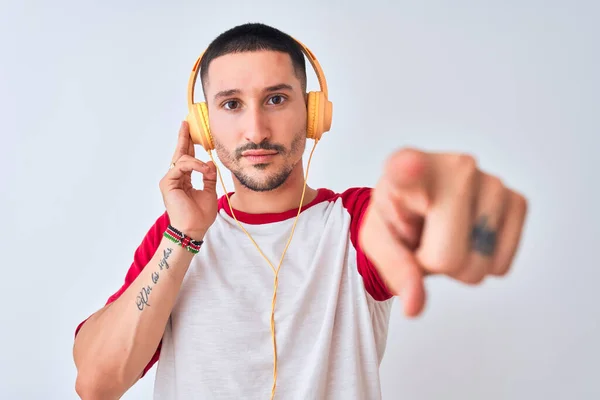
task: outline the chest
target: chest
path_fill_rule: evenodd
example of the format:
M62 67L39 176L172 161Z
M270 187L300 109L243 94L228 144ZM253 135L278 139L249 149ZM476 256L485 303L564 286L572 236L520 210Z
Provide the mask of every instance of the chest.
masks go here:
M272 268L277 269L292 226L275 226L268 229L252 231L252 236L271 266L242 231L224 221L207 234L202 250L194 259L187 273L171 316L173 330L182 342L203 347L208 343L221 354L255 353L256 358L268 357L271 352L271 312L274 304L274 316L277 338L283 348L291 352L304 346L304 341L320 335L325 327L332 326L338 314L354 307L355 302L361 300L354 295L360 291L361 283L356 266L356 254L350 241L346 221L339 219L316 224L298 224L279 270L277 290L274 296L275 274Z
M274 350L277 355L278 392L285 398L355 398L378 398L377 371L385 330L372 322L387 320L388 311L369 300L357 267L357 254L350 238L350 217L342 210L331 207L322 209L312 208L316 218L301 218L279 270L276 295L274 297L275 275L273 269L277 269L291 232L292 221L256 227L248 226L249 232L272 267L236 223L220 217L207 233L202 250L195 257L185 277L166 329L157 379L159 387L172 399L175 386L180 394L187 390L195 395L203 392L205 398L213 398L226 387L230 398L267 398L273 380ZM370 376L369 382L374 382L373 393L365 395L364 383L356 384L355 376ZM271 315L274 304L276 351L273 346Z

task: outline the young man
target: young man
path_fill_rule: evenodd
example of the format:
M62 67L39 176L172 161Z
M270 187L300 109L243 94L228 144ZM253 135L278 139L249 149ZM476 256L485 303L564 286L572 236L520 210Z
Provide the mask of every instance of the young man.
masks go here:
M385 348L390 310L394 296L399 296L406 316L418 316L425 303L424 276L440 273L462 282L476 284L489 275L501 276L507 272L517 250L526 213L526 200L498 179L478 169L472 157L461 154L426 153L404 148L391 154L374 188L352 187L340 193L305 186L302 158L307 140L308 116L304 57L300 47L288 34L261 24L245 24L225 32L213 41L203 56L201 76L216 153L233 176L235 191L218 199L216 193L217 172L214 164L197 159L188 123L182 123L173 163L159 185L167 210L154 223L136 251L123 286L109 298L105 306L77 327L73 356L78 370L76 390L83 399L118 399L158 361L155 384L155 399L380 399L379 367ZM191 172L202 173L204 185L201 190L191 188Z

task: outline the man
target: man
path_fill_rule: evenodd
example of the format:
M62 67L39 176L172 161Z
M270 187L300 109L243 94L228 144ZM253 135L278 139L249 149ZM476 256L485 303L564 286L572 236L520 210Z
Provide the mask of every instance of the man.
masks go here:
M118 399L157 362L155 399L380 399L379 368L385 348L391 304L397 295L407 316L419 315L425 303L424 276L439 273L468 284L480 283L487 275L502 276L508 271L517 249L526 214L525 197L504 186L498 178L480 171L472 157L461 154L424 153L410 148L392 152L374 188L351 187L341 193L305 186L302 158L306 143L307 117L306 74L302 50L290 36L263 24L244 24L222 34L211 43L203 59L201 76L216 153L233 176L235 190L226 197L216 198L217 171L214 163L197 159L187 122L182 123L172 165L159 184L167 211L156 220L138 248L123 285L102 308L77 327L73 356L78 370L76 390L83 399ZM203 174L203 189L192 189L190 176L193 171Z

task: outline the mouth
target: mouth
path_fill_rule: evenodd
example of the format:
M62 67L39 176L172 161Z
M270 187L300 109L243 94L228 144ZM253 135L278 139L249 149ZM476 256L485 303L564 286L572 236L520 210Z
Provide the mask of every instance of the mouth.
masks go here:
M252 163L264 163L269 161L273 159L278 153L277 151L257 150L249 150L242 153L243 158L246 159Z

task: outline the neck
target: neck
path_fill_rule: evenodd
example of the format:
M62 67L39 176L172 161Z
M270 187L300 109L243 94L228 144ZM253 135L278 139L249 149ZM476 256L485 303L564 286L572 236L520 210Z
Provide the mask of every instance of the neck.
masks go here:
M290 175L284 184L273 190L264 192L255 192L241 185L237 179L233 177L235 192L230 198L231 204L233 208L242 212L253 214L278 213L299 208L304 186L304 175L302 162L299 162ZM303 202L303 206L311 202L317 196L317 191L307 185L304 196Z

